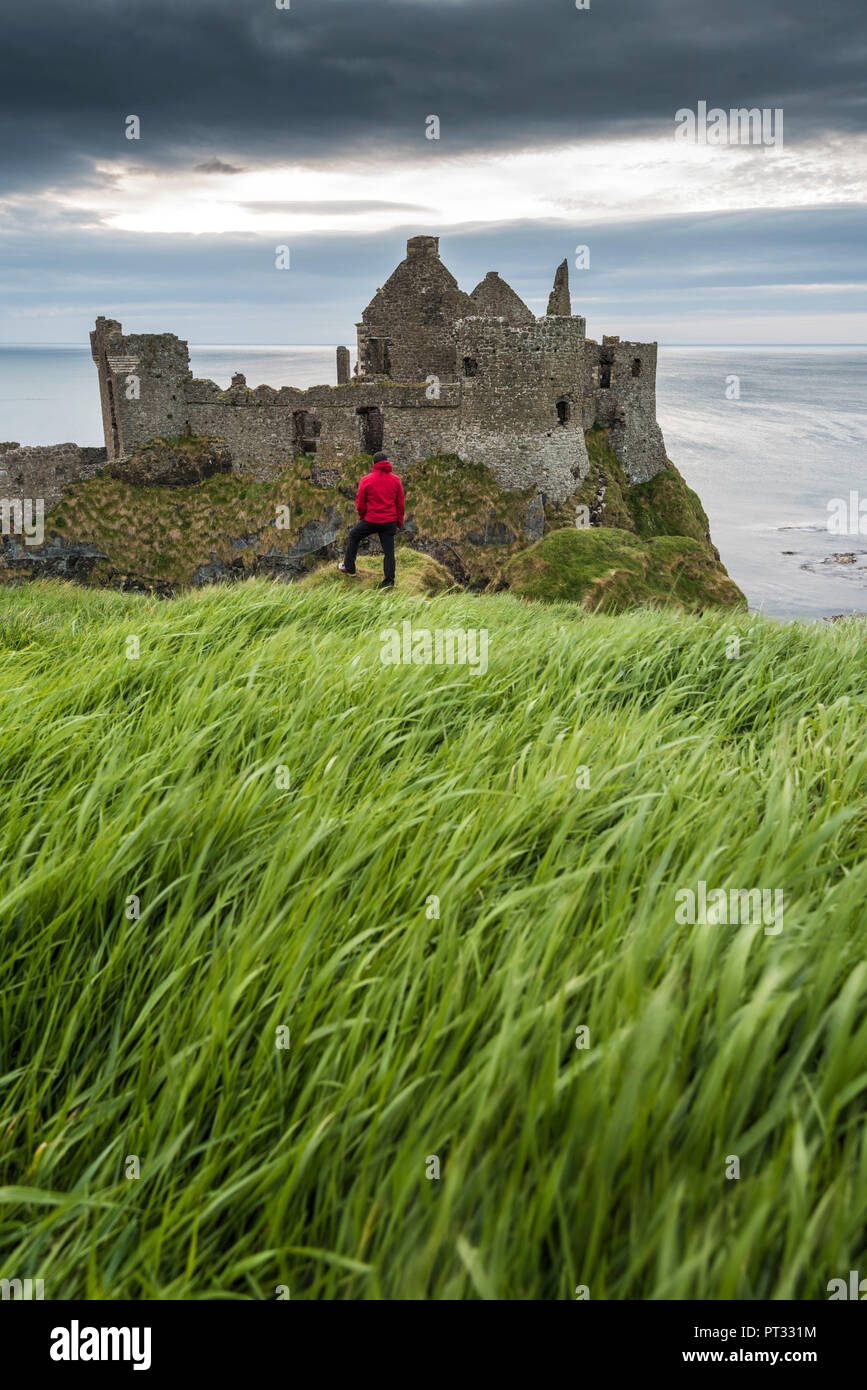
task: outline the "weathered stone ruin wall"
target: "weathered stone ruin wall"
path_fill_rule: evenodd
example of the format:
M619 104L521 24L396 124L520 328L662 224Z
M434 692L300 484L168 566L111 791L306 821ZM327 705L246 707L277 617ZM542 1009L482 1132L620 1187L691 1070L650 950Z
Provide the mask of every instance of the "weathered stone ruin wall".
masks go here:
M581 317L545 317L517 327L501 319L478 316L464 319L456 327L461 378L461 420L457 451L461 457L490 466L502 487L518 490L533 485L553 501L564 500L589 470L584 434L581 392L585 322Z
M358 329L358 360L360 376L382 375L396 382L419 383L433 375L442 381L451 381L457 378L453 326L459 317L476 312L469 296L459 289L457 282L438 257L438 237L417 236L407 242L407 255L364 311Z
M156 437L182 435L186 422L186 388L191 379L188 344L172 334L123 334L120 323L100 318L91 337L92 354L98 367L107 452L110 460L127 456L140 445Z
M330 462L386 448L396 468L404 468L431 454L454 451L459 421L459 386L442 386L438 399L428 399L425 388L376 383L307 389L234 386L223 392L211 381L193 380L187 388L187 418L192 433L226 439L237 468L265 480L296 454L315 454L318 466L327 467Z
M550 294L546 313L551 316L570 316L572 311L568 274L568 262L565 258L555 272L554 284Z
M664 440L656 419L656 387L657 343L621 342L618 336L605 336L601 345L593 340L586 341L584 369L585 428L609 428L611 447L632 483L647 481L665 466L666 458Z
M46 446L22 446L10 443L0 447L0 497L4 498L36 501L42 498L46 514L59 503L63 489L69 483L93 477L107 464L107 454L105 448L85 448L69 443Z

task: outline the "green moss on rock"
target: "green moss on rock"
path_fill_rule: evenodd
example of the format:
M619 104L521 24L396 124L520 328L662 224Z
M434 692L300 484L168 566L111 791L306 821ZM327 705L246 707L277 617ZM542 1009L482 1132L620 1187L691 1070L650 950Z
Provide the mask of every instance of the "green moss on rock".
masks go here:
M632 531L645 539L661 535L674 535L691 537L706 547L717 561L719 556L711 540L708 519L697 494L688 487L675 465L667 459L665 469L646 482L631 485L611 448L607 429L594 429L586 432L585 436L590 464L588 475L565 507L558 510L563 525L571 522L579 505L588 507L591 525Z
M580 529L572 527L554 531L510 560L504 568L504 578L513 591L525 597L550 601L563 600L574 602L589 610L618 611L640 604L673 604L692 612L719 606L739 606L745 602L741 592L702 543L688 536L667 536L644 539L632 531L619 528L595 527Z

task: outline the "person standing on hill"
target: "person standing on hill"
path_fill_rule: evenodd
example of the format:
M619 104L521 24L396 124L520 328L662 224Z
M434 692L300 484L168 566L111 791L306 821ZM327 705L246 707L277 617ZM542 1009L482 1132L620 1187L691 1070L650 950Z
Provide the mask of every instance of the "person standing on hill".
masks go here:
M361 478L356 496L356 507L360 520L350 529L344 559L338 566L340 572L349 576L355 576L357 551L361 541L374 532L378 534L384 557L384 578L380 588L385 589L394 587L395 573L395 533L403 528L405 503L404 494L400 478L393 473L386 454L381 452L374 455L372 471Z

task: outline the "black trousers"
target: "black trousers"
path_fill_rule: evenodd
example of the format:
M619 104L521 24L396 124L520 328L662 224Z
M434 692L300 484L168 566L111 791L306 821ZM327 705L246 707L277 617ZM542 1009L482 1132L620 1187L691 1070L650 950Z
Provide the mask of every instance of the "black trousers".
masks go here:
M395 522L385 523L373 523L360 519L349 531L344 560L345 570L350 573L355 573L357 552L360 544L365 538L374 533L378 533L384 557L384 577L386 582L394 583L395 573L395 550L394 539L397 527Z

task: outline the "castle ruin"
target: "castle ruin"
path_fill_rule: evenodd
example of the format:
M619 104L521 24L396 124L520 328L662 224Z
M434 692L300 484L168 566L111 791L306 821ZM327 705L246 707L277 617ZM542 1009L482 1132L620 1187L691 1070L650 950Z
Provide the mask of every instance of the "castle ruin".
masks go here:
M439 258L439 238L425 235L409 239L406 256L365 309L357 326L357 363L352 374L348 349L337 347L336 384L308 388L249 387L238 373L227 390L191 375L188 344L171 334L125 334L119 321L99 317L90 340L98 372L107 461L124 460L148 440L194 434L225 439L238 471L269 478L293 455L314 455L317 473L344 457L385 449L399 472L425 457L446 453L489 466L503 488L535 487L552 502L567 498L589 468L583 431L599 426L610 430L610 443L631 482L645 481L665 466L665 450L655 408L656 344L586 339L584 318L571 313L567 262L558 268L546 315L537 317L494 271L467 295Z

